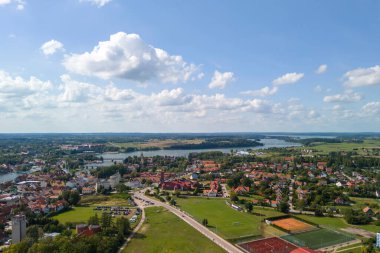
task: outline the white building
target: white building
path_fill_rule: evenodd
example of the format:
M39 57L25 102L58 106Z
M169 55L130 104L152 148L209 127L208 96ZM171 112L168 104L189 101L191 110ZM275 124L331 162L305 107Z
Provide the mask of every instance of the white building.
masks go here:
M121 178L121 176L119 172L117 172L117 173L109 177L111 178L107 179L99 179L97 183L96 184L96 190L98 190L101 186L105 189L109 189L110 188L114 189L120 182Z
M12 243L15 244L20 242L26 235L26 219L25 215L17 215L12 218Z
M121 176L119 172L117 172L117 173L111 176L110 177L108 181L109 181L111 188L115 188L120 182L121 178Z

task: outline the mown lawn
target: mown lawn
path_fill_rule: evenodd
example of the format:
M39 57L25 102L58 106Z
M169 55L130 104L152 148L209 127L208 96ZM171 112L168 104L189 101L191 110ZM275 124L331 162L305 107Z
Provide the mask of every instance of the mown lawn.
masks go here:
M295 216L310 222L327 227L334 229L337 229L349 227L349 224L346 223L343 218L325 217L318 217L307 215L295 215Z
M64 212L52 217L54 219L58 220L61 224L65 224L66 222L79 223L84 222L82 223L87 223L87 222L89 218L90 217L95 215L95 210L94 212L93 207L74 207L73 209L68 211ZM100 217L102 212L98 212L98 216Z
M258 207L254 207L253 214L237 211L226 205L225 199L190 198L178 198L176 201L180 208L193 216L196 220L201 221L206 218L208 221L209 228L217 233L226 239L234 239L249 236L258 236L262 234L261 221L266 218L283 215L284 214L272 209Z
M179 218L162 207L151 207L145 209L147 219L142 227L124 250L123 252L146 253L159 253L163 252L165 253L172 252L191 253L195 252L200 253L220 253L225 251L211 241Z
M92 209L97 206L128 206L129 204L126 198L126 194L113 194L108 196L100 195L95 195L83 196L81 200L82 206L76 206L71 210L64 212L52 217L52 218L57 220L64 225L66 222L79 223L87 223L88 219L97 213L100 219L102 211L96 211ZM133 215L131 214L127 216L129 218Z
M347 246L342 247L337 249L337 251L331 251L330 253L334 252L341 253L361 253L362 251L362 247L363 247L361 243L357 243L359 244L354 244Z
M361 229L376 233L380 232L380 226L377 226L372 223L371 224L363 225L352 225L347 223L343 218L325 217L318 217L306 215L295 215L298 217L307 221L314 222L312 223L318 224L331 229L338 230L342 228L352 227Z

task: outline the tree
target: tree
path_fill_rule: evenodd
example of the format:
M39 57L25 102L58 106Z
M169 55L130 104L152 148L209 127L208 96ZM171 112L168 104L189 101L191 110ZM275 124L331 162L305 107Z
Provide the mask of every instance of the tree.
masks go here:
M116 227L119 233L123 234L121 235L126 235L128 234L130 229L130 225L129 220L123 217L119 218L117 218L116 221Z
M230 192L230 197L231 201L238 201L239 199L237 195L238 194L233 191Z
M253 206L252 202L249 201L245 203L245 208L246 206L247 211L251 213L253 209Z
M285 213L289 213L289 204L285 202L280 202L279 207L278 205L278 210L281 212Z
M26 236L30 238L33 242L37 242L39 238L41 238L43 235L43 230L37 225L31 225L33 226L29 226L26 231Z
M315 216L320 217L325 216L323 215L323 211L322 208L320 206L317 206L314 213Z
M90 217L88 221L88 225L99 225L99 218L97 213L95 213L95 215Z
M111 223L112 219L111 215L105 212L103 212L101 218L100 222L102 227L103 228L107 228L111 227Z
M79 203L80 199L80 195L78 191L74 190L76 191L64 191L61 196L66 201L71 205L75 205Z
M120 184L116 185L116 187L115 187L117 192L122 193L128 192L129 191L129 187L128 187L124 184L122 183L118 183Z
M171 203L169 204L175 206L176 204L176 203L175 199L171 199L169 203Z

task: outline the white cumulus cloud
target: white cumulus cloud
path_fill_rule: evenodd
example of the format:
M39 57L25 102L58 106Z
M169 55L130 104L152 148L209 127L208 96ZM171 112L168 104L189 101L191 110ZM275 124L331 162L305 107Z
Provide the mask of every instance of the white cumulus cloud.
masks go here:
M245 95L260 96L264 97L266 96L270 96L276 94L278 90L278 88L277 86L269 87L270 86L266 86L262 88L261 89L248 91L246 91L241 93Z
M80 2L88 2L92 4L97 6L98 7L102 7L111 2L113 0L80 0Z
M0 6L5 5L11 4L12 3L16 4L16 9L21 11L22 10L24 9L26 3L22 0L0 0Z
M304 76L304 74L303 73L299 73L293 72L294 73L289 73L285 74L282 76L272 81L273 85L278 86L282 85L295 83L302 79Z
M56 40L52 39L52 40L45 42L40 48L44 55L52 55L58 51L61 50L63 50L63 44L60 42Z
M315 74L322 74L326 72L328 67L327 66L326 64L323 64L319 66L315 72L317 73Z
M357 102L363 99L363 97L361 94L352 92L353 91L347 91L345 92L346 93L327 96L324 97L324 102L329 102L327 103L336 102L343 102L348 103Z
M369 86L380 85L380 66L378 65L372 67L366 68L359 68L346 72L344 76L344 84L345 86L353 88L358 87Z
M145 82L151 80L158 80L164 83L175 83L188 81L192 75L199 69L193 64L187 64L180 55L169 55L166 51L152 46L146 43L136 34L129 34L122 32L111 35L109 40L100 42L91 52L86 52L82 54L73 54L65 57L63 64L67 70L79 74L89 76L95 76L104 79L116 78L127 79L139 82Z
M363 108L362 108L365 113L373 115L374 114L379 114L380 112L380 102L376 101L377 102L370 102L363 106Z
M222 89L231 82L234 81L234 73L230 72L223 72L215 71L211 81L208 86L210 89L217 88Z

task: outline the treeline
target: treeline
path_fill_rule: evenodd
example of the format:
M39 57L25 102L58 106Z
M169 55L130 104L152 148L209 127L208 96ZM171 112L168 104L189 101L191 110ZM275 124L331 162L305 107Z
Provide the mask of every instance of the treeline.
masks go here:
M94 172L93 170L93 174L99 178L107 178L116 173L119 172L121 175L122 176L127 173L128 169L123 165L119 164L115 165L114 165L107 167L103 167L97 168Z
M170 147L166 147L163 149L170 149L168 150L179 149L201 149L222 148L229 148L246 147L250 147L263 146L263 144L257 141L247 139L233 138L217 138L213 139L206 139L204 142L200 143L177 144L171 145Z

